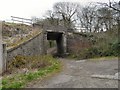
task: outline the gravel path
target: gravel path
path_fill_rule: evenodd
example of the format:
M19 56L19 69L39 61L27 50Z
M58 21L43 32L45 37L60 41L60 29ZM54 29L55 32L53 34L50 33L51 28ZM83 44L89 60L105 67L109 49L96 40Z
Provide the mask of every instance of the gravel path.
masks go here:
M92 75L115 75L118 71L117 72L118 68L118 60L112 60L96 61L90 61L84 60L76 61L74 60L60 59L64 64L63 70L60 73L53 76L49 78L45 79L41 81L38 81L32 85L28 86L30 88L118 88L118 80L105 78L101 79L102 78L93 78Z

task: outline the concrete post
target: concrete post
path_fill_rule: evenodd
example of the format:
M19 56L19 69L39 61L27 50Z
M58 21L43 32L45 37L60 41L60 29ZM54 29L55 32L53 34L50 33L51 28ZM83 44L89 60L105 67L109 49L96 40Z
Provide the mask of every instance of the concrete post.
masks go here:
M3 52L2 43L0 41L0 74L2 74L3 70L2 72L3 68Z
M2 74L2 68L3 62L2 64L3 58L3 53L2 40L2 22L0 22L0 74Z
M5 70L6 72L6 63L7 53L6 48L6 44L3 44L2 39L2 22L0 22L0 74L2 74Z
M42 46L43 50L43 54L46 55L47 53L47 33L45 32L43 32L43 45Z
M3 70L2 68L3 72L7 70L7 60L6 62L7 58L7 55L6 44L2 44L3 50L3 63L2 61L3 65Z
M64 53L67 53L67 38L65 33L63 33L63 41Z

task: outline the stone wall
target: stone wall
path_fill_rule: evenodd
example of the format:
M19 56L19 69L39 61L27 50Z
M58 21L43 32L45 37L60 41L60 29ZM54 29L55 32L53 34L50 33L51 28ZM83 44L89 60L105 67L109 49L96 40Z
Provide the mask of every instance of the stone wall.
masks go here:
M71 54L79 53L82 49L87 48L89 48L92 44L92 38L94 38L90 35L89 35L82 33L68 33L67 38L67 49L68 53L73 53Z
M43 34L41 33L37 35L31 39L25 42L18 46L11 49L7 50L7 61L12 60L15 56L20 55L28 56L31 55L31 56L34 55L41 55L43 52L43 47L42 49L43 45Z

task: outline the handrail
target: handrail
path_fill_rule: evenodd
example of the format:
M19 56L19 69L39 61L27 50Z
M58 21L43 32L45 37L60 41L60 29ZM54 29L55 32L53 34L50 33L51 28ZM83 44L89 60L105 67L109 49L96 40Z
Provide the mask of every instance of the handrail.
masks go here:
M28 19L19 17L11 16L12 20L15 21L24 23L33 24L32 19ZM19 20L16 20L17 19ZM30 22L29 23L29 21L30 21Z

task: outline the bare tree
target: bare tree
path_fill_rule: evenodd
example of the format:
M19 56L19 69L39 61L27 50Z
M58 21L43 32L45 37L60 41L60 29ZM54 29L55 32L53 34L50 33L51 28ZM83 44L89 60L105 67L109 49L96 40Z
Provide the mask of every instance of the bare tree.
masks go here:
M36 23L41 19L36 17L37 16L32 16L31 18L33 23Z
M46 12L46 16L45 17L48 21L50 25L59 25L59 19L56 14L56 13L51 10L49 10Z
M94 25L93 26L94 23L94 21L95 17L94 19L96 12L95 13L96 7L96 5L94 6L90 4L90 5L84 7L81 11L79 9L77 16L78 17L80 22L81 22L81 26L87 29L88 32L92 32L92 29Z
M78 15L77 15L80 22L81 22L81 26L87 29L87 31L92 32L92 31L97 32L103 31L104 29L109 30L113 28L114 24L118 23L117 22L118 19L119 21L118 17L119 15L117 14L118 10L115 11L114 9L110 9L107 5L106 7L106 4L101 4L103 5L99 4L99 6L96 2L95 4L90 3L89 5L84 7L83 9L78 11ZM114 8L117 6L113 5L111 5L115 7Z
M111 9L110 11L110 9L106 7L101 7L103 8L100 8L96 11L98 12L97 16L100 20L100 24L102 24L105 28L106 30L110 30L112 28L113 24L113 13Z
M113 10L114 11L113 16L114 22L117 23L118 29L119 31L120 29L120 1L118 2L111 1L109 0L109 3L97 3L103 6L109 7L108 8Z
M120 1L118 2L111 1L109 0L109 3L102 3L98 2L98 4L103 5L107 7L111 8L116 11L119 12L120 12Z
M53 8L55 12L60 19L62 21L63 21L64 26L68 28L71 28L73 24L76 20L75 16L76 18L76 12L77 14L78 7L79 7L81 6L77 3L67 2L59 2L55 4Z

